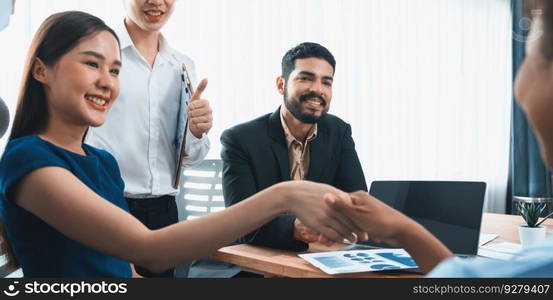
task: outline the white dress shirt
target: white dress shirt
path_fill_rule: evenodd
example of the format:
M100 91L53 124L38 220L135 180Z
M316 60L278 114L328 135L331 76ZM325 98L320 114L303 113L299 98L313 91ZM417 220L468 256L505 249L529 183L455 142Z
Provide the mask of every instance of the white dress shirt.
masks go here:
M187 67L194 85L196 81L194 62L188 57L171 48L160 34L159 50L152 68L136 49L124 25L117 33L120 39L122 55L122 67L120 71L120 79L121 89L120 94L110 110L105 124L100 127L90 129L86 141L91 145L108 151L117 159L125 185L125 196L132 198L150 198L165 195L174 195L179 191L172 188L176 166L176 139L179 107L181 99L182 85L181 75L183 62ZM206 134L200 140L187 131L185 167L200 163L209 151L210 144Z

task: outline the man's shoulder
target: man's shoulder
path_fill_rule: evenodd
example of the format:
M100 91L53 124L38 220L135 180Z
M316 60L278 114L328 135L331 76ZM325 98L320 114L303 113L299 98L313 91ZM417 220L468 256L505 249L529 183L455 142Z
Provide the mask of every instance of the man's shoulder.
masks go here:
M349 124L340 118L334 115L330 114L326 114L325 116L320 119L318 123L318 127L320 131L339 132L345 131Z
M167 52L169 55L171 60L178 64L182 64L182 63L186 64L189 69L193 69L195 68L195 64L193 60L193 59L181 52L173 48L169 45L167 45Z
M339 117L332 114L327 114L322 118L321 117L320 122L329 124L340 125L347 125L347 123Z

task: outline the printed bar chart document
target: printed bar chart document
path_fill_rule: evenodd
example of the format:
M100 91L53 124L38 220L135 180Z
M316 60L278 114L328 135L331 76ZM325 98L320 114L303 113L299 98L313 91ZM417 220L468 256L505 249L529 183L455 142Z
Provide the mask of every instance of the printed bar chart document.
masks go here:
M324 272L328 274L337 274L391 270L415 269L419 267L404 249L369 249L367 250L358 250L336 251L301 254L299 256Z

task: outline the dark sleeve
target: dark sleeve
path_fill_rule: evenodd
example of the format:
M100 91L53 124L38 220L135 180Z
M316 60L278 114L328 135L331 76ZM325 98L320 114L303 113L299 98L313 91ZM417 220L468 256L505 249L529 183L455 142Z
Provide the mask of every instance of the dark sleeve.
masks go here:
M225 205L228 207L237 203L253 195L258 192L253 169L253 164L250 157L237 140L232 130L226 130L221 136L222 149L221 153L221 157L223 161L223 176L222 180ZM297 251L303 251L308 248L308 244L293 239L293 224L296 217L289 215L281 215L254 231L239 239L239 243L248 243L267 247Z
M68 169L68 166L60 159L53 154L48 148L42 147L39 145L33 144L26 147L17 147L7 150L3 157L0 166L0 193L3 198L7 199L9 190L22 179L29 174L38 169L46 167L59 167Z
M368 191L363 171L355 148L355 144L352 137L351 128L350 124L346 124L346 129L342 139L342 147L341 152L338 157L338 166L335 181L335 187L346 192L353 192L361 190Z

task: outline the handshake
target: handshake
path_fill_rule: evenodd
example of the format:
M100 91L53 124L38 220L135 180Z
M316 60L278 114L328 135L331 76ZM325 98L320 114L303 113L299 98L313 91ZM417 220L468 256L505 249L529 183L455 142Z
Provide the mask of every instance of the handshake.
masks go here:
M348 194L328 185L304 181L288 181L280 184L286 200L288 212L297 217L294 224L294 238L308 243L320 242L329 246L335 242L340 243L345 239L351 242L370 239L378 243L385 243L393 247L404 248L414 259L422 271L426 273L443 260L452 256L451 252L435 237L421 225L412 219L368 194L364 190Z
M348 194L328 185L304 181L292 181L283 184L295 186L288 187L292 204L290 213L297 217L294 223L294 239L308 243L318 242L329 246L336 242L341 243L347 240L352 243L358 240L366 240L370 239L376 242L383 242L397 247L398 240L404 228L418 225L415 221L363 191L354 192Z

